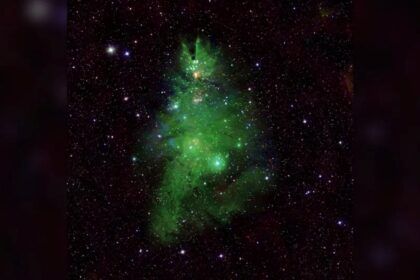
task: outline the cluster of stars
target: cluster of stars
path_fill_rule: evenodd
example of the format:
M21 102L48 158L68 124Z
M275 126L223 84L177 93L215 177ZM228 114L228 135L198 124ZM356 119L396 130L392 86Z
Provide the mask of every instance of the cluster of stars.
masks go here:
M70 80L71 95L70 114L72 178L69 183L69 211L71 254L70 266L71 278L116 278L127 279L158 278L181 278L185 272L191 279L203 274L210 279L277 279L294 279L306 274L318 279L332 274L343 279L352 274L350 237L352 226L348 208L351 200L345 190L351 190L349 160L349 94L344 95L340 83L351 61L347 56L350 12L346 1L339 5L302 3L282 1L279 5L266 1L242 1L238 3L208 0L208 4L187 5L154 1L140 1L128 6L117 1L99 7L95 2L75 2L69 24L73 26L70 36ZM228 128L228 134L237 129L270 139L257 144L267 149L257 155L267 162L260 173L247 179L273 187L261 199L262 207L250 197L250 206L230 222L211 222L209 228L176 244L153 247L147 225L155 215L146 205L151 205L164 173L164 151L146 142L144 133L150 132L150 142L183 152L188 158L199 154L203 164L211 174L196 181L196 187L209 190L217 201L233 201L228 193L240 178L237 168L251 164L251 158L238 159L236 154L247 153L257 146L247 137L232 134L229 153L223 149L209 149L216 134L200 135L194 132L177 142L167 126L158 131L158 116L165 103L168 113L176 115L176 122L189 127L210 119L208 127ZM198 35L229 51L223 74L196 60L184 77L196 86L212 80L212 73L224 78L205 87L193 89L185 100L170 99L175 93L168 83L167 66L175 68L180 36L193 37ZM227 115L197 119L192 112L204 112L207 106L224 110L237 103L222 82L244 94L244 100L235 116L246 119L236 125ZM176 222L187 228L208 214L188 206ZM180 207L193 199L187 197L180 200ZM227 174L220 184L215 184L215 177L222 177ZM107 16L112 10L118 11L118 16ZM258 120L267 127L259 131ZM175 179L189 180L183 174ZM221 98L215 103L213 97L220 94ZM252 182L247 190L259 184ZM138 152L144 146L147 152ZM298 214L289 218L289 212ZM247 110L255 105L256 110ZM251 113L252 119L246 118Z

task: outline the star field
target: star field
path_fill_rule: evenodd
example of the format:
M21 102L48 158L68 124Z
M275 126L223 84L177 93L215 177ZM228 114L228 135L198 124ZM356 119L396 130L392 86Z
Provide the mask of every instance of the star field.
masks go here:
M352 279L353 226L350 214L353 182L351 171L352 96L353 92L351 46L351 2L345 1L210 1L70 1L68 28L68 111L70 176L67 183L68 201L68 230L70 279ZM239 131L250 131L263 139L254 146L264 163L263 183L271 186L269 190L250 197L247 208L223 223L214 220L201 230L172 242L161 244L149 233L154 217L153 206L164 176L166 152L156 143L170 139L159 127L159 115L161 111L184 112L183 101L170 82L179 63L179 49L182 42L194 42L198 36L223 50L226 74L221 81L248 97L241 107L253 107L246 119L259 120L262 125L256 130L250 120ZM230 168L232 162L221 153L208 153L214 174ZM205 92L196 91L187 98L192 109L207 104ZM186 135L182 147L188 154L205 140ZM190 74L191 81L207 79L207 72L193 68ZM220 101L220 105L229 107L231 95L227 94ZM245 150L245 142L236 139L231 144ZM190 216L177 218L178 223L188 223ZM230 114L222 114L230 122ZM212 88L222 87L215 83Z

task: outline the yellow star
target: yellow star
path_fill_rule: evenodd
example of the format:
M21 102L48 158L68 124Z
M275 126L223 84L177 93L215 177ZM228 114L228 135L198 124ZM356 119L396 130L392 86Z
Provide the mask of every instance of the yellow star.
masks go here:
M193 71L193 75L194 79L199 79L201 77L201 73L199 71L195 71L194 73Z

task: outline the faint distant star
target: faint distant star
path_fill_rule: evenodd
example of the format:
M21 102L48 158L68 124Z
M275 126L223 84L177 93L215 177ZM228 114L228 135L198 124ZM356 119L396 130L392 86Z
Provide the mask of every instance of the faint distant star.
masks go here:
M129 98L128 97L124 97L124 101L128 101Z
M303 123L306 124L307 122L307 120L305 119L303 119Z
M125 51L124 53L124 57L125 55L126 57L130 56L130 52L129 51Z
M180 254L184 255L185 254L185 250L183 248L181 251L180 249Z
M218 254L220 255L217 257L222 258L225 256L223 254Z

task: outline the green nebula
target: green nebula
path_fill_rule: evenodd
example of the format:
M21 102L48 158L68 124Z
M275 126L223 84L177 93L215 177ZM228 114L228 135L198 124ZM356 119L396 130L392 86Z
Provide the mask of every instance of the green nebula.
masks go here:
M155 202L151 211L150 232L162 244L172 243L181 238L201 231L210 226L222 225L228 223L234 215L246 212L250 202L255 195L266 191L271 176L261 157L261 128L255 117L255 107L249 96L230 87L230 76L226 72L220 50L197 38L192 46L182 42L179 58L178 69L171 74L170 83L173 93L165 110L158 115L158 130L152 133L151 144L164 160L163 177L155 195Z

